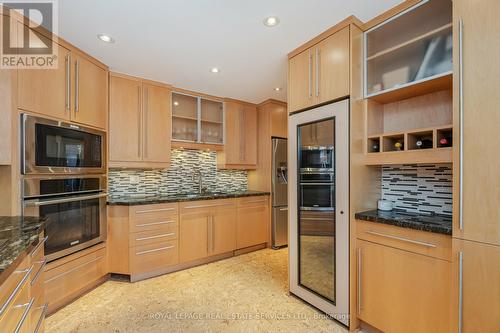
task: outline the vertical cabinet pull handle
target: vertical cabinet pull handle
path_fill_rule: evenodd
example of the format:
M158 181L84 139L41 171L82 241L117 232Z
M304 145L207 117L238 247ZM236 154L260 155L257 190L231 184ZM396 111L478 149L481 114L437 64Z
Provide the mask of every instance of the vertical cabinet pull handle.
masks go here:
M316 78L315 82L316 86L316 97L319 97L320 91L319 83L320 77L320 51L319 47L317 48L316 49Z
M79 61L78 58L75 62L75 113L79 111Z
M65 105L67 110L70 110L71 106L70 104L71 98L71 55L67 54L65 57L66 78L66 92Z
M463 214L463 204L464 202L463 197L464 161L464 111L463 74L464 63L463 58L463 19L459 19L459 24L459 81L459 142L459 209L459 227L462 231L464 227Z
M358 298L357 301L358 315L360 314L362 307L361 303L362 297L361 277L362 273L362 248L358 248L357 259L358 268L357 283L357 294Z
M458 298L459 296L458 307L458 333L462 333L463 313L463 252L459 252L459 293Z
M312 96L312 57L311 50L309 50L308 53L308 98L310 99Z
M137 112L138 118L138 122L137 120L138 128L138 156L140 159L141 155L141 139L142 133L141 114L142 114L141 109L141 88L140 84L137 88L138 96L138 114Z
M215 248L215 238L214 221L214 217L212 214L211 221L212 236L211 243L212 253L214 252Z

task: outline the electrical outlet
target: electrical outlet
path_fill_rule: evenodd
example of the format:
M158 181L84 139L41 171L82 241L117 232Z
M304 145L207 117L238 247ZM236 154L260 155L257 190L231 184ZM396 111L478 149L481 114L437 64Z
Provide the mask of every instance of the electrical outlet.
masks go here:
M137 175L130 175L129 180L130 183L134 184L138 184L140 181L140 177Z

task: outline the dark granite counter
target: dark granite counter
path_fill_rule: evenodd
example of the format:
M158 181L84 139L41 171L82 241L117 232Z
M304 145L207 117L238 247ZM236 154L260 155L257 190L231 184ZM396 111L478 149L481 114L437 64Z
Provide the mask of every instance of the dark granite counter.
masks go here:
M181 202L190 201L205 200L222 199L255 196L262 196L269 195L269 192L249 191L244 191L240 192L229 192L225 193L219 192L212 192L201 194L188 194L166 195L143 194L137 195L110 195L108 198L108 205L123 205L125 206L142 205L164 203Z
M2 283L12 272L23 259L39 242L39 235L43 228L45 223L43 219L32 217L10 217L0 216L0 283Z
M386 211L372 210L355 214L355 219L380 223L418 230L448 235L452 235L452 217L447 215L433 214L435 215L424 215L415 213L411 213L400 210Z

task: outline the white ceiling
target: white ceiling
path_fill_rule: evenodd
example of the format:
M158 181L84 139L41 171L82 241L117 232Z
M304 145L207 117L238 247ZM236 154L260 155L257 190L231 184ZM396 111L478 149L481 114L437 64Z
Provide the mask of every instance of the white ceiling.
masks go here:
M353 13L364 22L403 1L399 0L143 0L60 0L59 5L59 35L108 65L111 70L172 84L177 87L223 97L229 97L259 103L269 98L286 100L286 54ZM262 24L263 19L271 15L279 16L281 23L271 29ZM115 44L105 44L96 38L97 33L108 33L116 39ZM218 66L222 72L215 75L209 72L210 67ZM273 87L282 87L282 92L274 92Z

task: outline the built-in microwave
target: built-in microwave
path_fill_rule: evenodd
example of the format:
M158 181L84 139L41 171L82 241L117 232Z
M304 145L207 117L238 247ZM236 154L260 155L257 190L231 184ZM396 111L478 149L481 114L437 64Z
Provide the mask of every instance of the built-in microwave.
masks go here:
M299 153L300 164L300 168L301 172L308 171L333 171L334 167L334 157L333 147L323 146L302 146Z
M23 178L23 215L40 217L46 219L44 232L47 239L45 243L45 252L48 262L86 248L106 240L107 231L106 216L107 179L105 175L93 175L79 176L50 176Z
M82 174L97 173L106 174L105 142L106 136L105 132L73 124L36 117L26 114L21 114L21 123L22 142L21 151L21 163L22 173L26 175L35 174L62 174L73 173Z

